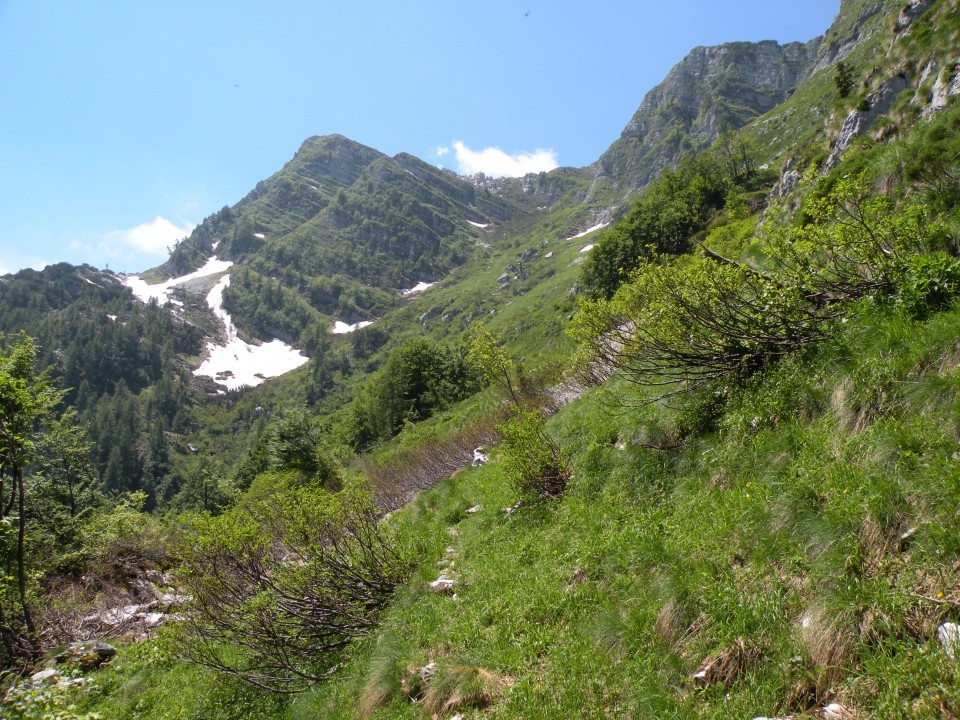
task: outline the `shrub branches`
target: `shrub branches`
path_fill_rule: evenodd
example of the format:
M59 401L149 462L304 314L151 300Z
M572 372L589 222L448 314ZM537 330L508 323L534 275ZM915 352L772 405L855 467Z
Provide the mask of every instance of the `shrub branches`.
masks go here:
M896 301L901 285L910 280L911 305L922 308L926 299L913 297L924 288L942 295L945 287L952 287L956 261L945 263L945 281L930 280L928 262L920 278L916 260L924 253L946 244L939 224L930 222L922 205L895 208L889 198L870 195L870 185L864 176L841 178L826 195L809 203L806 226L778 226L762 237L761 246L766 255L762 270L728 260L708 251L701 257L655 258L638 269L610 300L585 301L570 329L580 348L580 365L592 378L617 373L638 386L675 386L674 392L690 390L717 379L748 376L784 356L832 336L832 322L842 314L845 303L869 296Z
M834 314L832 308L819 309L806 303L798 289L783 286L747 268L701 259L686 258L682 261L648 265L610 301L593 301L582 304L571 330L579 344L584 366L606 374L614 371L637 385L665 386L688 380L692 387L729 375L753 372L777 357L823 339L828 334L824 322Z
M180 582L191 597L176 639L189 660L245 680L257 686L274 691L296 692L334 672L341 651L351 640L371 630L395 587L406 579L410 566L379 522L371 495L355 484L349 484L335 495L317 488L303 488L242 505L217 518L202 518L182 545Z
M511 402L511 416L495 428L502 439L501 451L506 474L517 489L524 495L546 498L563 495L570 475L562 450L546 430L546 419L541 409L532 405L530 396L524 392L523 377L517 377L519 369L507 355L497 336L485 328L481 322L472 326L470 357L486 382L496 384L509 394Z

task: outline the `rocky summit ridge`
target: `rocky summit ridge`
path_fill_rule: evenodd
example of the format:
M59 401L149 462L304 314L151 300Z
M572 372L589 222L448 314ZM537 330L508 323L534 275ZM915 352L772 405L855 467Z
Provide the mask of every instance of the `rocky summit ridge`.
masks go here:
M817 38L805 43L793 42L783 45L771 40L756 42L734 42L711 47L696 47L669 72L665 79L648 93L620 136L590 169L598 176L606 177L628 193L643 188L665 167L674 167L684 153L711 145L725 129L735 130L785 101L800 82L808 76L816 60L821 40Z

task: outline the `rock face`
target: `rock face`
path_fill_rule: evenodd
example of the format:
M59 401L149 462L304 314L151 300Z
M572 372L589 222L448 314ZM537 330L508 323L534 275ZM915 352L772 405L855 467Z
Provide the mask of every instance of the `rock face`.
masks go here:
M866 97L869 107L863 110L855 109L850 111L842 126L832 152L825 165L825 170L830 171L839 164L842 153L849 147L853 140L867 132L877 118L885 114L898 94L907 87L908 83L905 77L897 76L886 81L875 91Z
M85 670L98 668L116 655L117 651L115 647L102 641L82 641L74 643L66 650L57 655L55 659L57 663L69 663L74 664Z
M607 176L628 190L643 188L662 169L675 166L685 151L712 144L726 128L738 128L786 100L795 86L807 76L815 60L819 43L817 39L804 44L797 42L781 45L774 41L763 41L758 43L738 42L712 47L698 47L672 69L663 82L648 93L621 135L591 168L597 176Z

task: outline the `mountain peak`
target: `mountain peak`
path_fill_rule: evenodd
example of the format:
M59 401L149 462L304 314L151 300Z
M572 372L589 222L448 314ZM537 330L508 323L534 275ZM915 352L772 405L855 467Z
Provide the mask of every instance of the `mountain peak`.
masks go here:
M597 175L607 176L629 192L644 187L665 167L674 167L685 152L712 144L723 130L738 128L784 101L810 70L820 41L781 43L771 40L757 42L733 42L715 46L697 46L670 71L664 81L647 93L638 109L621 134L593 167Z

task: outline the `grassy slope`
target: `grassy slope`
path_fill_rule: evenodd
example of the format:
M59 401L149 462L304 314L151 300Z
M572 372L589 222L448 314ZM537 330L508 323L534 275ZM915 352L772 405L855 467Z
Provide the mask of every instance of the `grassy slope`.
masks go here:
M953 310L919 323L866 307L851 318L842 337L813 354L787 362L732 399L711 429L669 454L640 447L696 414L696 408L623 409L611 397L632 397L632 390L607 384L560 412L550 426L573 457L575 476L567 497L550 504L526 507L509 517L499 511L517 500L496 464L458 474L393 517L423 561L384 619L381 631L353 647L337 679L294 698L265 697L165 656L154 642L127 650L99 676L84 706L109 718L351 718L380 701L372 717L426 717L423 705L408 702L401 688L416 669L434 660L440 677L456 676L451 667L484 668L493 699L490 708L466 711L473 717L744 717L784 715L840 701L872 717L942 717L945 709L960 715L960 667L939 650L933 638L938 622L957 619L960 596L960 454L959 310ZM569 233L562 215L547 214L515 238L493 243L484 269L467 277L454 276L398 312L397 327L431 308L484 298L492 325L515 343L516 355L560 357L570 348L558 325L573 306L567 293L583 241L561 242ZM526 246L555 257L531 261L529 292L513 294L516 282L496 295L496 279ZM729 682L700 687L689 678L706 658L736 659L738 646L745 670ZM451 559L461 582L456 598L429 593L426 586ZM435 429L491 407L484 396L434 422ZM461 316L452 322L430 321L426 331L442 336L454 332ZM797 92L828 95L828 76Z
M402 678L433 660L441 672L453 666L483 668L502 677L504 688L478 717L694 717L733 718L792 713L838 700L873 717L940 717L940 706L960 711L960 668L932 640L938 622L955 618L960 597L960 455L955 451L960 434L960 311L946 312L923 323L885 314L873 308L853 317L839 341L815 354L789 362L731 400L713 430L670 454L641 448L646 438L669 429L685 410L655 408L611 411L609 388L594 391L556 415L551 429L573 453L575 476L568 495L556 502L525 507L508 517L500 511L517 500L496 463L456 475L395 516L406 539L424 559L385 617L381 631L354 647L336 680L289 700L257 695L170 660L157 664L150 645L125 653L97 678L104 697L89 706L109 718L354 718L365 700L383 697L375 718L423 718L426 711L401 693ZM757 661L729 683L698 687L689 678L705 658L718 656L742 639L760 652ZM428 592L427 584L450 559L460 583L456 598Z
M955 712L960 702L960 669L931 640L937 622L955 615L958 592L960 469L957 453L960 378L957 373L960 313L951 312L922 323L867 312L853 322L836 346L784 366L733 401L713 431L673 455L632 446L665 420L654 410L612 413L602 390L565 409L554 421L554 431L575 454L575 479L569 495L556 504L525 508L508 518L499 511L515 500L495 465L462 475L418 500L404 518L432 553L386 618L382 632L358 649L340 681L297 699L291 716L353 717L364 688L396 685L408 664L477 665L509 678L512 684L483 717L751 717L840 701L875 717L939 717L941 703ZM739 637L760 649L759 662L731 683L697 689L688 679L702 661L734 645ZM456 598L431 594L424 589L449 543L462 584ZM375 717L423 717L423 710L395 692ZM475 503L484 509L472 516L464 512Z

